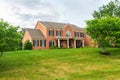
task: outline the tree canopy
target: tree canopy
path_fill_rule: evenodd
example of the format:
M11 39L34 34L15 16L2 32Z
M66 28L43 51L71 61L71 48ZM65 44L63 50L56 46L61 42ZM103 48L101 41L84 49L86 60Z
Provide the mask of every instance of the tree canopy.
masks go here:
M93 15L94 19L90 20L87 20L86 22L87 26L86 28L87 32L91 37L92 38L96 41L97 41L98 46L101 47L102 47L102 52L104 52L102 53L107 52L105 48L105 47L113 45L117 44L116 43L120 38L120 5L118 0L114 0L116 1L112 1L107 4L108 5L104 5L98 9L100 10L98 11L94 11Z
M100 46L105 47L106 46L105 42L106 43L110 45L112 45L113 42L114 44L117 40L118 38L119 40L120 34L120 19L117 17L107 17L105 18L97 19L89 20L86 22L87 26L87 32L93 39L97 40L97 41L99 45Z
M108 16L112 16L110 17L115 16L120 17L120 2L117 0L115 0L110 2L106 5L104 5L97 10L94 11L93 16L95 18L99 18Z
M0 52L6 51L19 50L21 46L20 43L21 45L21 36L19 30L20 28L17 26L10 25L9 23L4 21L4 20L1 19L0 22Z

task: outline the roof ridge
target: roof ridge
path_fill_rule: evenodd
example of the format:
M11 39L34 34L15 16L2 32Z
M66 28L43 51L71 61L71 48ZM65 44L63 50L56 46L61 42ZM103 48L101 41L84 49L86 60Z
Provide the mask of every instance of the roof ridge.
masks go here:
M68 23L56 22L52 21L54 22L50 21L39 21L37 22L42 22L53 23L64 24L70 24Z
M47 27L45 28L54 28L54 27L59 29L60 28L65 28L63 27L69 25L74 29L80 29L78 30L82 29L78 26L74 24L68 23L55 22L47 21L38 21L41 23L45 26Z
M41 31L42 30L30 28L26 28L26 30L37 30Z

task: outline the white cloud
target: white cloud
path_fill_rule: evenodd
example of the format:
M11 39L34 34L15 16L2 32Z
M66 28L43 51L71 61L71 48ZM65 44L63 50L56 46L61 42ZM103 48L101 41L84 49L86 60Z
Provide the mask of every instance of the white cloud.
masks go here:
M34 27L36 23L36 21L41 20L53 20L51 21L58 20L59 18L59 12L57 12L54 8L54 6L50 3L49 2L45 2L45 0L6 0L2 1L3 6L2 4L0 7L3 7L0 9L1 11L2 9L3 13L0 14L0 17L6 20L11 23L16 25L20 25L22 27L30 27L34 28ZM7 10L8 8L10 10ZM6 11L8 12L6 13L5 13Z
M35 25L38 20L50 21L61 22L67 22L75 24L81 27L85 27L85 23L84 20L87 20L92 18L92 14L94 10L96 10L101 6L104 4L108 3L111 0L1 0L0 7L0 18L2 18L7 21L13 24L14 25L20 25L22 27L29 27L34 28Z
M56 0L58 1L57 4L58 6L62 6L60 5L64 6L61 8L65 9L63 10L62 11L61 15L62 13L61 20L68 23L69 22L77 25L81 27L85 27L86 25L85 24L85 20L88 20L92 18L92 14L94 10L96 10L104 4L108 3L110 0Z

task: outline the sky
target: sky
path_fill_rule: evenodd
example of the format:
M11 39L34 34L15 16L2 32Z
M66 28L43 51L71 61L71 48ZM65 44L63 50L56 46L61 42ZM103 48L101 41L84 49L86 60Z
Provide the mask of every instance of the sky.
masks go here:
M34 28L38 20L39 21L47 21L54 22L67 23L74 24L82 28L86 27L85 20L89 20L93 18L92 16L92 12L93 14L94 10L98 10L101 6L106 4L112 0L0 0L0 18L1 18L6 21L13 25L18 26L20 26L22 28Z

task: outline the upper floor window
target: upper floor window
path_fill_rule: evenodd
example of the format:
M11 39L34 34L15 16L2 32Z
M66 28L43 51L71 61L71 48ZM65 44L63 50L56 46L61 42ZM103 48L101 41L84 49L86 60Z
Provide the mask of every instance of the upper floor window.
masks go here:
M53 30L49 30L49 36L54 36L54 31Z
M56 32L56 36L61 36L61 31L57 30Z
M46 45L46 40L40 40L40 45L41 47L45 47Z
M33 40L33 46L39 46L39 40Z
M74 35L75 37L79 37L79 32L75 32Z
M71 32L70 31L66 31L66 36L70 36L69 37L71 36Z
M80 37L84 37L84 33L80 32Z

